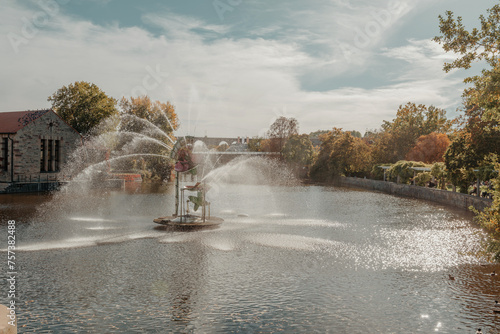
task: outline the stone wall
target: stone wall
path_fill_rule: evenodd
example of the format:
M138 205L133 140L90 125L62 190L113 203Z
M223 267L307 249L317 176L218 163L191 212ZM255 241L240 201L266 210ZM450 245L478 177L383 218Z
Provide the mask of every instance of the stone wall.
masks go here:
M49 111L37 119L31 122L22 128L15 134L10 136L14 141L14 181L26 182L38 180L58 179L60 173L57 171L45 172L41 172L41 140L59 140L60 150L59 163L60 169L68 160L70 154L77 146L81 144L82 137L72 128L53 112ZM11 143L9 140L8 171L0 171L0 182L11 182L12 157L11 152Z
M471 206L480 211L490 205L492 201L488 199L470 195L438 189L421 187L417 186L374 180L348 177L342 177L337 181L340 186L361 188L371 190L402 196L426 200L441 204L447 205L466 210Z

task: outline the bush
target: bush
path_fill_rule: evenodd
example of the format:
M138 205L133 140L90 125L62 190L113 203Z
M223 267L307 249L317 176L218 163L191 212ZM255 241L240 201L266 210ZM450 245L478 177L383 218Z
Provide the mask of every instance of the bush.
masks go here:
M379 165L374 165L371 171L371 178L372 178L376 180L383 180L384 178L384 169L380 168L381 167L389 167L392 165L390 164L383 164Z
M432 178L432 176L430 172L422 172L418 174L417 174L415 178L415 184L419 186L426 186L426 185Z
M438 184L437 187L440 189L445 189L446 185L446 181L448 177L448 172L447 172L445 164L442 162L437 162L432 165L431 170L431 174L436 180Z
M419 162L401 160L394 164L388 171L390 176L391 180L397 180L398 175L400 179L399 182L405 184L410 184L410 180L414 177L414 171L411 167L426 167L425 163Z

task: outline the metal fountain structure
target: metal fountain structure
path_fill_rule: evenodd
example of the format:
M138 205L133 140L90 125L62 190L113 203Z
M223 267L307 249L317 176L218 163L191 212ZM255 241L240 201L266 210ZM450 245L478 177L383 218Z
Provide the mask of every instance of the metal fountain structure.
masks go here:
M184 228L191 228L213 226L217 226L223 222L222 218L211 216L210 207L210 203L206 199L206 192L210 189L205 181L197 182L193 185L180 186L180 179L190 174L196 174L198 166L193 164L191 157L191 153L184 140L179 140L174 146L171 155L177 159L174 167L175 173L175 213L171 216L160 217L153 220L155 223L166 226ZM189 210L192 203L194 212L201 208L201 214L196 215ZM196 196L190 195L186 195L186 192L195 192Z

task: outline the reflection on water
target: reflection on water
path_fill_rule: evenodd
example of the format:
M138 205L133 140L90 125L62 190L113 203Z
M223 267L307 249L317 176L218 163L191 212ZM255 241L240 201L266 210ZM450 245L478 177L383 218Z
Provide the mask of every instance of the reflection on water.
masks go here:
M316 186L300 187L239 186L230 184L211 196L212 212L226 220L218 229L189 232L163 230L151 222L153 218L172 213L174 200L170 189L154 193L93 192L80 196L73 194L51 196L9 195L0 197L2 232L6 236L6 219L17 219L19 281L18 285L19 323L25 333L58 332L132 333L137 332L278 332L387 333L472 332L477 328L492 331L500 320L492 311L493 300L500 298L499 277L488 275L494 270L500 271L500 266L489 264L478 255L485 238L484 233L471 223L471 215L423 202L376 193ZM3 281L7 272L4 268L0 277Z

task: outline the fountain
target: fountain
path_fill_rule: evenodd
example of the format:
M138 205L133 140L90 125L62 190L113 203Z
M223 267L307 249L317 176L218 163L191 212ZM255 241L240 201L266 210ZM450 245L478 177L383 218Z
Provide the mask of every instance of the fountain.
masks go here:
M133 115L125 114L117 118L113 117L103 122L94 131L93 135L73 155L72 161L66 168L65 173L75 175L72 180L64 189L64 193L75 189L79 192L84 192L91 188L113 189L117 187L135 191L141 186L141 173L145 173L145 168L140 172L137 167L138 161L144 163L144 159L161 159L157 165L172 165L175 172L175 212L170 216L164 216L154 219L153 222L168 227L188 228L207 227L213 227L219 225L224 219L211 215L210 202L206 200L206 194L211 185L205 180L186 186L186 181L196 182L198 175L202 178L207 168L213 167L206 161L201 163L192 157L193 146L184 137L174 141L173 136L167 133L151 122ZM199 141L194 146L197 151L201 145ZM166 178L170 179L172 174L170 170ZM200 215L195 213L201 211Z
M79 188L93 187L112 188L117 184L121 186L135 183L135 190L139 186L144 177L152 176L146 166L149 162L149 170L155 170L157 178L169 179L172 162L169 154L175 142L171 135L149 121L133 115L124 114L117 117L112 117L104 121L93 131L92 136L86 139L84 144L73 153L70 161L63 171L64 174L72 175L72 180L64 190L68 191L75 187Z
M180 182L181 176L188 174L196 174L198 167L194 162L192 158L191 149L184 140L173 146L177 148L171 152L177 156L175 166L176 177L175 178L175 213L171 216L165 216L152 220L158 224L170 227L183 228L190 228L211 227L219 225L224 219L212 216L210 210L210 202L206 200L206 196L209 186L205 180L198 182L194 185L180 187ZM190 209L192 203L194 212L201 208L201 215L191 214ZM196 192L196 196L189 196L186 201L185 191Z
M191 148L182 140L169 140L152 126L144 124L142 133L135 134L124 131L104 131L91 138L68 169L74 176L73 181L57 193L0 197L0 220L16 220L16 258L20 269L16 305L20 308L19 326L27 333L54 332L124 333L131 332L356 332L471 332L472 328L495 329L496 319L488 305L500 292L498 277L489 275L493 270L500 271L498 265L489 264L477 254L486 235L465 214L431 203L379 193L326 186L299 184L282 164L268 157L240 157L214 168L217 158L199 143ZM112 189L104 182L113 172L126 170L142 157L171 165L176 178L159 188L130 190ZM204 210L206 219L215 215L225 219L222 224L186 232L153 223L152 219L169 213L179 219ZM4 280L8 278L6 269L0 276ZM5 223L0 232L8 235ZM0 303L8 301L4 294Z

